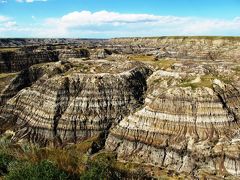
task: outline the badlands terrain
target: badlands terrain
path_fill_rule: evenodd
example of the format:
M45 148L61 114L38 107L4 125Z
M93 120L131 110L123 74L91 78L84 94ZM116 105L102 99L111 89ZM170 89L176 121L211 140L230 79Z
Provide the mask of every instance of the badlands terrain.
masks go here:
M0 131L2 139L10 135L10 146L28 144L45 148L62 149L88 142L86 153L82 156L89 158L102 154L114 154L115 160L131 172L131 167L139 166L143 170L146 178L187 179L240 179L240 173L240 38L236 37L153 37L149 38L82 39L0 39Z

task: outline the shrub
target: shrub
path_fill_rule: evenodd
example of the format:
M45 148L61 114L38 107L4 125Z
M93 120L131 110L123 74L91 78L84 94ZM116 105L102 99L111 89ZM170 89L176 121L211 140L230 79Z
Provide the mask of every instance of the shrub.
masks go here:
M8 167L11 162L15 160L16 159L12 156L4 153L0 153L0 176L2 176L6 174L7 172L8 174Z
M58 180L67 179L69 178L67 174L63 171L57 168L52 162L45 160L37 164L23 163L24 167L23 165L19 170L19 167L15 169L12 169L6 177L6 180L49 180Z

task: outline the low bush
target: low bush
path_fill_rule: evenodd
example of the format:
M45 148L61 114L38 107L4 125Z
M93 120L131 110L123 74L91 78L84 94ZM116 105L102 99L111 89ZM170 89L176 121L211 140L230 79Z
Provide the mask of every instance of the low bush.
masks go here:
M20 169L19 167L13 168L5 178L7 180L50 180L55 180L72 179L67 173L57 168L57 166L51 162L46 160L44 160L38 164L22 163L22 167Z
M4 153L0 153L0 176L2 176L8 173L8 167L11 162L15 160L16 159L12 156Z

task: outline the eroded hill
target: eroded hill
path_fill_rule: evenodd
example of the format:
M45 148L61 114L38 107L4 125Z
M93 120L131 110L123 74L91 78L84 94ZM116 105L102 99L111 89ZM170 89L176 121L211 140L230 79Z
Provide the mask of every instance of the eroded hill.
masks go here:
M2 62L6 63L14 62L12 67L18 67L21 62L27 64L19 69L15 68L14 73L1 65L0 70L6 74L1 74L0 115L1 131L14 130L13 142L17 142L23 139L45 146L47 145L64 146L70 143L79 143L96 135L103 134L104 145L102 150L116 153L117 161L137 163L144 166L149 165L188 173L195 178L203 174L211 175L215 174L219 179L223 176L238 176L240 172L240 149L239 136L240 100L240 38L234 37L163 37L161 38L125 38L113 39L99 43L90 43L86 45L68 45L35 47L34 50L25 51L25 58L21 61L22 55L19 50ZM46 56L41 54L41 61L37 60L39 55L34 58L32 54L42 52L49 54ZM0 56L4 60L6 50ZM52 53L56 58L48 58ZM155 170L153 175L157 176Z

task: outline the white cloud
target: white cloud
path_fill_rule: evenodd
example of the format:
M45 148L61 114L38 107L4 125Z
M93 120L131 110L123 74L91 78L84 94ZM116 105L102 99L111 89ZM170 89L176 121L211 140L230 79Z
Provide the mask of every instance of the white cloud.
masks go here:
M227 19L215 19L192 17L164 16L149 14L130 14L105 11L89 12L91 11L74 11L61 17L53 18L48 18L41 21L40 18L28 17L34 19L34 24L28 26L19 24L16 27L16 22L4 16L0 16L0 26L1 28L1 22L5 21L5 26L0 29L0 32L4 32L5 36L8 34L17 34L17 36L40 37L102 37L106 38L110 37L129 36L151 36L174 35L240 35L240 17L226 20ZM33 0L20 0L23 1L35 1ZM6 25L10 25L7 28Z
M10 20L10 18L9 17L0 15L0 22L2 22Z
M47 19L46 23L50 24L59 25L66 27L74 27L78 26L95 25L109 24L118 25L131 24L140 23L177 23L181 21L187 20L187 18L176 17L172 16L159 16L148 14L124 14L113 12L104 11L100 11L93 13L89 11L80 11L82 12L75 11L63 16L60 18L51 18Z
M4 27L7 27L8 28L16 26L18 24L14 21L8 21L4 23L3 22Z
M61 36L64 34L67 36L69 35L75 36L79 34L84 31L88 30L90 37L92 34L92 32L105 36L147 36L170 35L240 35L239 28L240 30L240 18L238 17L231 20L217 19L208 19L193 17L164 16L160 16L151 14L127 14L114 12L104 11L93 12L87 11L75 11L58 18L47 18L44 24L48 27L48 32L52 30L57 36L56 31L62 32L58 34ZM104 32L109 32L109 31L113 33L107 34Z
M16 0L16 2L23 3L24 2L28 3L39 2L46 2L48 0Z

